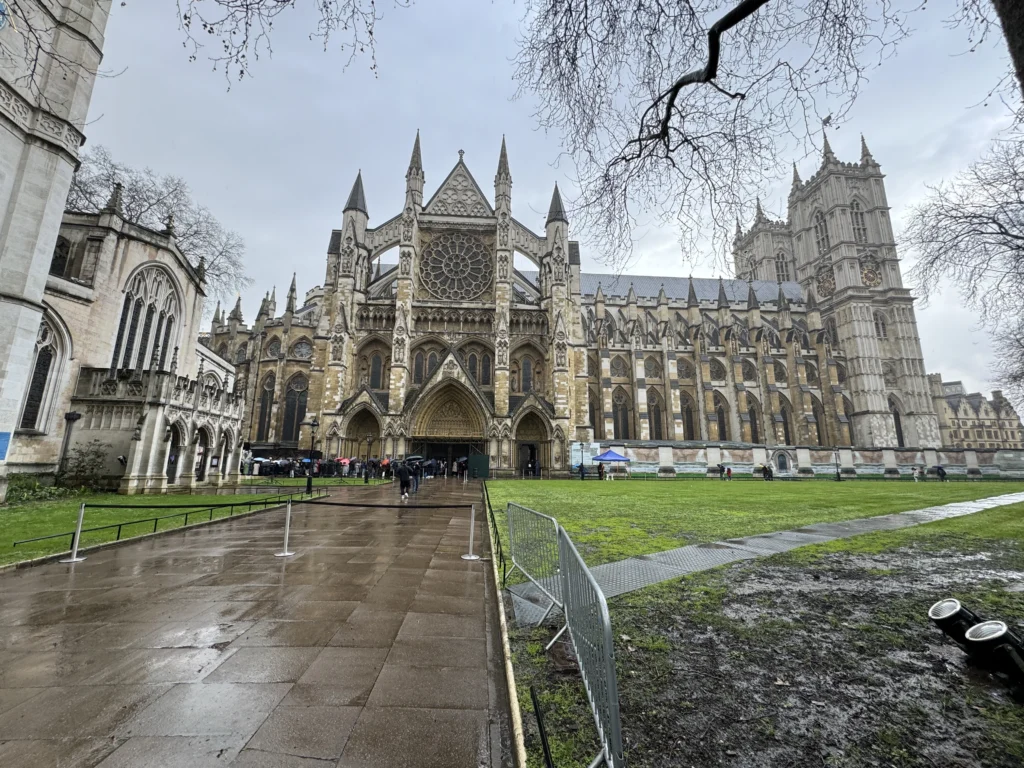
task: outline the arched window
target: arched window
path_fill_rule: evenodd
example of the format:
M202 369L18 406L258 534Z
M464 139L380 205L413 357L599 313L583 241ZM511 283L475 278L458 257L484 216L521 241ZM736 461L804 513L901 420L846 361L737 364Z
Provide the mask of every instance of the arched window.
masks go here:
M716 358L711 358L709 365L710 378L714 381L724 381L726 378L726 369L722 362Z
M663 440L663 411L659 394L655 389L651 388L647 390L647 397L650 437L654 440Z
M623 389L619 388L615 392L613 396L613 416L614 438L618 440L630 439L629 418L629 398Z
M533 389L533 366L531 358L525 356L522 361L521 368L522 373L521 378L521 391L525 394L531 392Z
M414 374L413 378L414 384L422 384L424 377L424 356L422 352L417 352L414 358Z
M59 386L59 367L63 357L59 336L44 317L40 325L35 346L35 355L28 389L19 424L19 429L46 432L48 427L50 407Z
M786 407L782 407L780 413L782 421L784 442L785 445L792 445L789 421L789 412Z
M787 372L783 364L776 359L773 364L773 369L775 381L776 384L786 385L788 380Z
M235 363L240 364L245 363L247 358L247 353L246 344L244 343L237 348L235 355Z
M624 359L620 356L615 356L610 363L610 372L612 377L619 378L629 378L629 372L628 367Z
M263 386L260 397L260 404L258 420L256 441L263 442L269 440L270 427L275 385L275 378L272 373L264 379Z
M470 377L475 381L478 381L478 356L474 353L470 353L468 361L468 368Z
M791 279L788 261L785 252L780 251L776 254L775 263L776 278L777 282L789 281Z
M134 362L135 368L147 369L154 360L155 346L161 344L159 366L163 368L168 348L175 345L174 320L181 312L182 300L169 274L161 266L149 265L138 269L128 281L125 290L125 300L117 334L111 368L115 369L119 365L127 370ZM158 322L154 333L153 328L154 318Z
M281 345L280 340L274 337L267 346L267 357L275 359L280 357Z
M691 379L695 377L695 367L690 361L684 358L677 358L677 374L680 379Z
M588 409L590 424L594 431L595 438L600 439L602 432L598 417L599 411L597 396L594 392L591 392L588 401Z
M750 421L751 443L760 443L760 438L759 427L756 409L752 404L748 410L748 416Z
M893 418L896 437L898 447L905 447L905 442L902 427L901 415L897 404L893 398L889 398L888 405Z
M297 376L289 382L285 398L285 408L284 423L282 433L282 442L297 442L299 435L300 425L305 418L308 389L308 380L303 376Z
M482 361L480 383L485 386L489 386L491 383L491 359L490 355L485 353L482 357Z
M825 423L825 414L821 405L817 400L813 400L812 404L812 408L815 421L817 444L820 446L826 446Z
M724 441L729 439L728 432L728 426L725 408L727 404L725 400L717 392L714 397L715 414L718 430L718 440Z
M839 336L836 322L834 318L830 317L825 322L825 326L826 336L830 344L834 347L838 347L839 343Z
M652 356L647 358L644 365L645 375L646 378L660 379L662 376L661 364Z
M371 358L370 375L370 388L376 390L382 389L383 362L380 354L374 353Z
M808 385L819 385L819 377L817 371L814 366L808 363L805 363L806 380Z
M860 243L867 243L868 240L865 216L859 201L854 200L851 206L851 213L852 225L855 242Z
M816 246L819 254L825 254L830 248L830 237L827 222L825 216L821 211L817 211L814 215L813 220L813 227Z
M874 323L874 330L876 338L881 339L887 339L887 325L885 316L880 312L875 312L873 317Z
M436 352L430 352L428 357L427 370L427 376L431 375L438 366L438 358Z
M757 374L757 370L754 364L749 360L745 359L742 364L742 373L744 381L751 382L756 382L758 378Z
M64 236L58 237L51 261L49 273L54 276L65 277L69 263L70 251L70 243Z
M695 440L696 431L695 429L694 408L692 402L688 400L683 410L683 420L685 440Z

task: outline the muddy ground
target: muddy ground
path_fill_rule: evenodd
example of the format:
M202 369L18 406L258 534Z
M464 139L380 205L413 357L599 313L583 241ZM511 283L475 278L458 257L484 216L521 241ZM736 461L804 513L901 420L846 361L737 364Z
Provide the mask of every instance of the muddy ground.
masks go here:
M826 767L963 768L1024 766L1024 707L1014 701L1003 682L968 664L965 655L926 620L928 606L951 594L986 618L999 618L1024 631L1024 558L1017 549L996 541L968 553L952 538L878 554L833 553L807 563L793 554L737 564L625 595L610 602L615 633L622 726L629 767L821 768ZM596 752L596 737L578 673L564 663L564 650L552 657L542 650L553 629L514 630L518 680L532 765L543 765L528 685L538 686L557 765L586 765Z

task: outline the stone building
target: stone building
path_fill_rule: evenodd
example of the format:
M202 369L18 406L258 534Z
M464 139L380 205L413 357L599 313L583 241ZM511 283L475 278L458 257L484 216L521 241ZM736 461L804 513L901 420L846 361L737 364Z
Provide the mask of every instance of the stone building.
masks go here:
M1000 390L993 391L990 400L980 393L967 393L961 381L943 382L940 374L932 374L928 377L935 409L938 414L943 444L954 448L1024 449L1024 426L1013 407Z
M902 285L880 169L865 146L860 163L839 163L827 145L820 169L805 183L794 174L788 222L770 221L758 204L755 222L735 238L736 279L714 279L603 275L581 272L579 244L569 238L569 220L555 187L543 234L533 232L512 216L512 180L505 146L501 147L492 202L484 195L462 157L426 203L418 136L407 172L405 202L395 215L372 228L360 175L344 208L342 224L329 239L325 281L299 298L294 275L280 315L275 293L266 295L251 326L243 321L240 301L226 317L218 310L209 335L211 347L235 364L250 407L245 431L257 455L298 454L310 446L309 418L317 416L317 447L327 456L481 456L496 473L522 472L527 465L564 474L580 441L653 446L653 466L681 472L718 463L722 445L733 445L730 461L751 466L771 461L785 469L841 466L847 471L882 471L891 464L883 450L903 450L909 463L931 461L943 438L924 366L911 296Z
M11 439L16 429L35 356L38 332L44 312L43 298L51 256L77 158L103 43L103 36L111 4L110 0L23 0L15 5L32 22L42 24L35 39L25 24L12 21L0 25L0 47L5 53L0 70L0 326L5 330L0 336L0 502L5 498ZM35 40L42 45L36 56Z
M119 186L105 209L98 214L66 213L51 258L30 364L30 376L19 407L13 439L7 457L9 472L54 476L64 465L71 450L97 440L106 445L104 474L107 484L130 493L223 484L237 470L240 454L239 436L244 408L243 397L235 391L234 366L196 343L204 302L202 266L195 270L176 247L172 221L162 233L128 223L121 218Z

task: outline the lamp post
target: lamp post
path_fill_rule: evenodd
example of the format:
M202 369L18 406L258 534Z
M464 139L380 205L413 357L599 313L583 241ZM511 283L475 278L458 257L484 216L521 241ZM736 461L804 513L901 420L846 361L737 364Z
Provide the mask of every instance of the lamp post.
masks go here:
M369 461L371 457L371 448L374 441L374 435L371 433L367 433L365 438L367 443L367 461Z
M579 442L580 450L580 466L582 467L584 460L584 450L585 444L582 440Z
M312 495L313 479L312 471L313 467L313 456L315 444L315 435L320 423L314 415L310 421L305 424L310 427L311 437L309 456L308 459L306 493Z

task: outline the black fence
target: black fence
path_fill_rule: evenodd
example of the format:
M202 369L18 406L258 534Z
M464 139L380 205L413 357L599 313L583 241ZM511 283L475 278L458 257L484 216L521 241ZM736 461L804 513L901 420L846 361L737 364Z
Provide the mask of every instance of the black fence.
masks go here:
M487 514L491 530L491 534L494 542L494 554L498 557L498 561L501 569L502 581L502 587L504 587L507 577L507 566L503 548L500 530L498 526L490 500L486 480L483 483L483 501Z
M181 527L188 527L190 516L195 523L195 516L207 515L206 522L212 521L216 510L228 509L227 518L233 517L235 511L243 512L251 512L254 508L263 509L267 507L305 498L316 498L327 495L327 489L315 487L312 496L307 497L304 490L298 489L294 492L270 497L222 504L171 505L139 504L120 505L104 504L84 504L85 508L102 509L184 509L188 511L126 521L88 528L82 528L81 534L116 529L116 535L113 541L121 541L122 529L129 526L153 523L152 533L156 532L161 521L178 518L185 518ZM70 546L76 531L61 533L14 541L12 546L68 537Z

